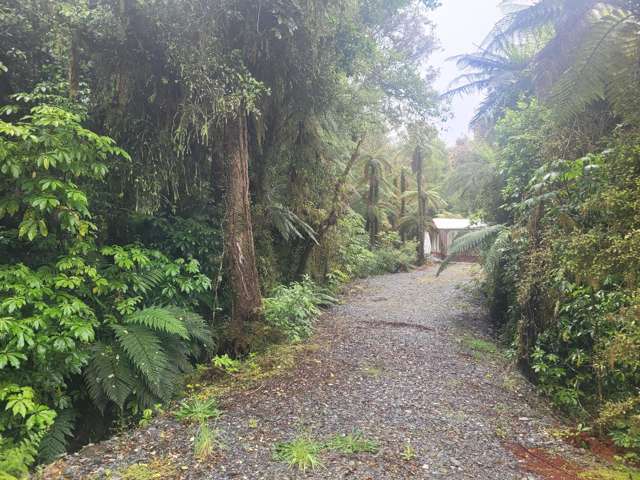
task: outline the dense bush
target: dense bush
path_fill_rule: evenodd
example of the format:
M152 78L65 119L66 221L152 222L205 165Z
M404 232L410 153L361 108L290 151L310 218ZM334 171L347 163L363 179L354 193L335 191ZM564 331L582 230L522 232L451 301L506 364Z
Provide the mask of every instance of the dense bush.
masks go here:
M37 105L17 123L0 122L0 218L4 217L0 249L4 252L0 266L0 398L0 472L21 477L39 453L44 460L63 452L68 438L74 434L74 417L91 401L104 415L104 421L130 414L172 397L179 385L179 374L189 369L191 360L198 356L202 348L211 348L211 335L203 319L188 310L194 306L192 296L210 288L210 280L201 273L197 260L171 260L161 253L136 246L97 246L94 233L96 229L85 189L104 178L110 162L128 158L109 138L99 136L80 126L81 116L59 106Z
M511 202L514 222L507 235L484 254L487 277L485 284L494 316L500 323L507 339L511 339L522 363L534 376L543 391L561 408L580 419L597 419L596 426L610 433L615 442L623 447L636 448L640 445L639 413L640 369L640 346L638 327L638 280L640 272L638 233L640 217L640 137L634 132L622 132L611 139L605 151L569 160L538 160L534 171L530 161L516 163L512 157L533 155L540 148L531 138L539 138L537 132L548 130L549 116L531 113L541 109L537 104L521 105L497 124L504 147L499 151L512 170L505 194Z
M305 277L301 282L295 282L288 286L280 286L275 289L270 297L263 299L265 321L280 332L290 341L299 341L308 337L313 332L313 321L320 311L320 307L332 304L336 301L326 290L317 286L309 277Z
M349 278L359 278L386 273L392 273L409 270L416 260L416 242L412 240L401 242L398 233L393 231L383 232L378 235L378 240L374 248L369 248L369 235L365 228L365 219L354 211L340 220L337 230L337 238L338 248L334 274L341 271Z

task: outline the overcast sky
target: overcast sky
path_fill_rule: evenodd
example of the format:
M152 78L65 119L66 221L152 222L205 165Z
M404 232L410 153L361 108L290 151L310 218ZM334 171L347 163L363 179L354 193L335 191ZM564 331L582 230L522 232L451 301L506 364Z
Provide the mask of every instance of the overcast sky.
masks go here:
M442 0L442 6L437 9L433 15L442 50L435 53L432 58L432 63L435 67L440 69L441 74L436 86L442 92L447 90L451 81L460 74L454 62L445 60L450 57L459 54L473 52L501 16L499 6L500 0ZM451 109L454 116L446 125L442 136L450 146L454 144L456 139L468 133L468 124L472 117L475 109L482 99L482 95L469 95L456 98L452 103Z

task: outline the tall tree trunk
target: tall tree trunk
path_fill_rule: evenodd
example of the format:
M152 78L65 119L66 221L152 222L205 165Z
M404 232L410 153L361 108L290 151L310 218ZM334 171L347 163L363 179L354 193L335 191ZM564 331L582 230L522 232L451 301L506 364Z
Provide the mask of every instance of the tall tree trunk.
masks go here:
M418 201L418 231L417 238L418 242L417 253L417 265L423 265L425 261L425 252L424 248L425 236L425 203L423 200L423 170L424 158L420 147L417 147L414 156L414 167L416 174Z
M401 204L400 207L400 221L405 217L406 213L406 200L404 197L407 188L407 184L406 175L404 168L401 170L400 183ZM400 236L403 243L406 241L406 233L404 228L400 227Z
M245 346L245 328L247 323L256 321L260 319L261 299L254 244L250 206L248 165L249 159L246 114L241 106L234 116L227 118L224 130L226 201L225 248L229 267L232 295L231 334L237 350L243 350Z
M72 29L70 42L70 46L68 70L69 98L73 100L77 98L79 93L79 36L76 29Z
M369 180L369 190L367 200L367 215L366 228L369 234L369 246L372 250L376 242L377 231L377 219L375 209L377 197L377 178L375 172L371 170Z

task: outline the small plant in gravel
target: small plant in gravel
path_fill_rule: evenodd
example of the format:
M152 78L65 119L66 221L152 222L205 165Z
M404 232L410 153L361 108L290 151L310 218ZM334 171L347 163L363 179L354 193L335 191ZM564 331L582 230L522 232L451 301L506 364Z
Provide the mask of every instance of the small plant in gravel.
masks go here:
M378 379L382 376L383 370L382 366L373 364L368 364L370 365L365 365L362 367L362 371L367 375L375 379Z
M162 404L156 404L151 408L147 408L143 410L142 415L138 423L141 427L148 426L151 422L154 416L163 414L164 410Z
M205 459L211 456L215 450L224 447L219 437L219 430L212 428L206 422L202 422L199 426L194 441L194 454L197 459Z
M416 457L416 452L410 442L406 442L402 452L401 457L406 461L411 461L415 459Z
M378 443L373 440L365 438L362 433L357 432L346 435L337 435L330 440L327 444L327 448L334 451L344 454L369 453L377 453L379 449Z
M206 459L213 453L216 448L220 448L222 445L219 439L219 433L217 429L210 426L208 420L216 420L223 414L218 406L216 399L212 397L203 399L195 397L184 402L175 414L176 418L182 421L199 424L194 440L194 456L199 459Z
M189 422L198 422L202 423L209 419L216 419L220 417L222 413L219 408L215 398L210 398L202 399L195 397L194 398L184 401L175 414L176 418L179 420Z
M304 472L310 469L312 470L322 465L319 455L323 449L323 445L307 436L301 436L289 442L278 443L275 448L275 458L280 461L286 462L290 468L296 468Z

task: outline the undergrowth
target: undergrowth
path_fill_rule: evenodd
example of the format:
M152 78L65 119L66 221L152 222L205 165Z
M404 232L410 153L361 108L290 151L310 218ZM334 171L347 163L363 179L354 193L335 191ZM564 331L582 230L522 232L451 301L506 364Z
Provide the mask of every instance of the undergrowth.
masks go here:
M350 455L362 453L376 454L379 450L379 446L377 442L371 439L367 438L360 432L354 432L346 435L337 435L324 442L319 441L313 438L308 434L300 436L288 442L284 442L276 444L274 450L274 458L288 464L290 468L295 468L304 472L310 469L321 467L323 463L320 457L322 453L330 451L345 455Z

